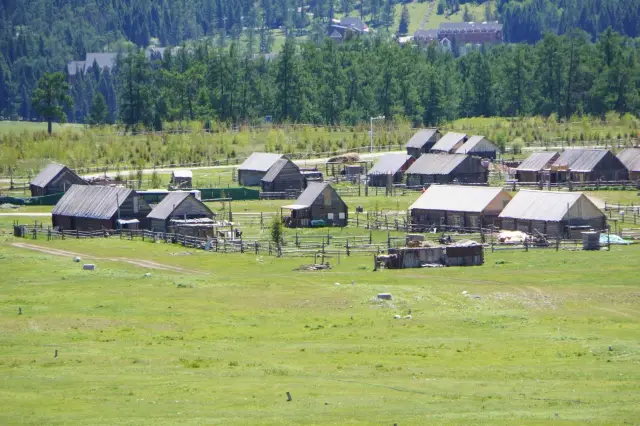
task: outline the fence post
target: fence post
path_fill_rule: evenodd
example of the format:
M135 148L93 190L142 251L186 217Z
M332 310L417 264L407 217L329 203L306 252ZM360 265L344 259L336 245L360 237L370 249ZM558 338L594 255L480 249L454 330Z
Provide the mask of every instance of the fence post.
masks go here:
M79 232L76 228L76 239L79 239Z
M373 230L369 229L370 233L369 231L369 245L373 244L372 243L372 231Z
M257 256L259 252L259 248L258 243L259 242L255 241L255 253Z
M346 255L349 256L350 256L349 241L347 237L346 244Z

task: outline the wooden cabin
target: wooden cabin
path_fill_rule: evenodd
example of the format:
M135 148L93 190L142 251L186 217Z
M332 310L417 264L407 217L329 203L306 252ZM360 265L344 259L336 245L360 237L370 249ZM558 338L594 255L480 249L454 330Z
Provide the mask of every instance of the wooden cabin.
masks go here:
M348 207L335 190L327 183L321 183L313 182L308 184L305 190L296 200L294 204L284 206L280 209L285 209L290 211L290 215L284 218L285 225L289 227L302 227L321 226L325 225L332 226L346 226L348 222Z
M471 136L463 145L458 148L455 152L459 154L465 154L495 160L499 151L498 147L492 142L484 136Z
M147 215L151 212L151 208L146 201L139 196L134 190L120 187L73 185L53 208L52 215L53 226L60 229L85 231L106 229L110 230L115 229L144 227Z
M398 154L390 153L382 156L367 174L369 186L378 187L384 187L402 182L406 171L414 162L415 158L407 154Z
M499 223L504 230L517 230L529 233L537 232L554 237L569 236L573 227L577 228L599 230L606 230L606 217L602 212L587 196L580 192L563 192L524 190L520 190L507 205L499 215Z
M430 152L435 153L449 153L453 154L468 140L468 136L465 134L452 132L448 132L438 140L436 144L431 148Z
M628 171L624 164L609 150L599 149L568 149L561 153L557 160L551 166L551 182L566 182L568 181L579 182L612 181L628 179Z
M305 178L298 166L285 156L276 161L261 180L261 191L269 192L302 191L305 186Z
M424 153L428 153L438 140L440 139L442 135L438 129L420 129L410 139L405 146L408 155L410 155L416 159Z
M147 216L148 228L156 232L167 232L173 219L179 220L183 223L190 220L197 219L211 219L216 215L203 202L195 198L191 193L184 191L174 191L166 195L153 209ZM196 223L199 221L192 221Z
M560 154L556 152L534 152L516 168L516 179L520 182L535 183L545 181L549 178L549 171L552 164L559 158Z
M462 154L424 154L406 171L407 179L407 186L422 186L431 184L466 183L486 184L488 181L488 170L483 166L480 158Z
M53 163L45 167L30 183L30 189L32 197L42 196L66 192L73 185L88 185L88 183L74 172L64 165Z
M409 208L412 230L422 230L443 227L478 228L492 226L499 215L512 198L508 192L499 187L479 187L455 185L431 185Z
M617 156L620 161L624 164L628 171L629 176L629 180L636 181L640 181L640 148L626 148L620 152Z
M188 189L192 188L192 174L191 170L174 170L171 175L170 186L174 188L184 189Z
M277 161L283 157L281 154L267 153L254 152L239 166L237 171L239 184L245 186L261 186L261 181L269 170Z

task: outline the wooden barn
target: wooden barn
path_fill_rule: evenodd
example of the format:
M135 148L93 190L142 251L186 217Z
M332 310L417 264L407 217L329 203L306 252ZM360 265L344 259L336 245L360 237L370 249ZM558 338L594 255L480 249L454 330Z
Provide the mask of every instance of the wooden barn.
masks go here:
M625 166L611 151L602 149L566 149L552 165L550 174L551 178L551 182L564 182L569 181L584 182L626 180L628 179L628 172Z
M54 194L65 192L73 185L88 185L88 183L67 167L60 164L52 163L45 167L30 183L30 189L32 197Z
M526 190L520 190L507 205L499 216L499 223L504 230L517 230L529 233L539 232L551 236L570 236L572 228L602 230L606 229L606 217L594 203L585 195L579 192L561 192Z
M391 153L383 155L367 174L369 186L380 187L386 187L391 184L402 182L406 170L412 165L415 160L415 158L407 154L401 154Z
M171 175L170 186L174 188L181 189L188 189L192 188L192 174L191 170L174 170Z
M436 144L432 147L430 152L435 153L455 153L468 139L468 135L460 133L448 132L438 140Z
M479 187L455 185L432 185L409 207L412 230L422 230L436 228L442 226L449 227L476 228L492 226L499 215L512 198L510 194L499 187Z
M91 230L112 229L144 227L146 218L151 209L147 202L143 199L133 190L120 187L73 185L53 208L52 215L53 226L61 229L87 231Z
M440 184L453 183L472 183L483 184L488 182L488 170L483 166L480 158L462 154L423 154L406 172L408 186L415 186L428 185L434 183Z
M477 136L473 135L461 146L455 152L461 154L466 154L479 157L481 158L496 159L499 150L496 145L484 136Z
M273 165L284 156L280 154L254 152L239 166L237 171L239 184L245 186L260 186L262 179Z
M290 210L290 216L283 218L287 227L306 227L326 225L331 226L346 226L348 222L348 210L347 206L335 190L327 183L321 183L311 182L298 198L294 204L284 206L280 208Z
M283 156L282 158L278 159L261 180L261 191L268 192L302 191L305 186L305 178L298 166L289 159Z
M617 156L620 161L624 164L628 171L629 176L629 180L640 181L640 148L626 148L620 152Z
M172 220L176 219L183 222L195 219L203 219L205 218L212 219L215 215L204 203L196 199L191 193L184 191L173 191L166 195L166 197L155 206L147 216L147 224L148 228L156 232L167 232Z
M546 181L548 178L551 165L559 158L560 154L556 152L534 152L516 168L516 179L520 182L536 183L537 182Z
M416 132L407 143L405 146L408 155L410 155L417 159L417 158L424 153L428 153L442 135L438 129L421 129Z

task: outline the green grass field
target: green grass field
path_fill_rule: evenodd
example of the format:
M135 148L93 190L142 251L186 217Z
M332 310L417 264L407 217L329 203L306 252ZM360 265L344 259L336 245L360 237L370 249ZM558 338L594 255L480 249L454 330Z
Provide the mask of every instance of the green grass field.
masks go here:
M488 253L484 267L372 272L370 257L351 257L327 272L292 272L306 260L249 255L217 255L171 245L115 240L37 242L0 236L0 333L0 423L7 424L400 424L536 424L559 421L569 424L636 423L640 393L640 337L637 270L639 246L613 248L611 253L537 251ZM16 242L72 251L97 264L97 271L84 271L69 258L13 247ZM179 273L151 270L114 260L91 260L89 256L149 260L186 269ZM395 296L392 302L375 302L375 294L389 291ZM405 315L412 310L412 320L394 320L393 315ZM291 392L294 401L287 402L285 392Z
M437 29L443 23L455 23L464 22L464 11L465 5L468 9L470 14L475 22L481 22L485 21L485 8L486 2L482 2L481 5L472 2L462 5L459 11L453 14L446 13L441 15L438 15L435 8L424 29Z

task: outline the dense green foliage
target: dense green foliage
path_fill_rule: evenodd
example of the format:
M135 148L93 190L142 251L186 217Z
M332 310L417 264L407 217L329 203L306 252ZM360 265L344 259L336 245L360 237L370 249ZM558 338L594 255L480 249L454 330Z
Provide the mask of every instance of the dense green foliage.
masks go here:
M225 121L232 123L255 122L265 116L273 116L276 121L327 124L353 124L381 114L389 119L404 118L416 125L434 125L461 117L551 115L566 117L584 113L603 116L609 111L638 114L640 110L640 68L638 61L640 50L634 43L612 31L606 31L596 43L590 43L585 32L574 32L565 36L548 35L536 45L499 45L485 52L475 51L458 59L431 46L421 49L410 46L403 47L392 41L362 38L340 46L328 41L319 46L311 43L298 45L289 37L275 60L254 59L237 44L219 50L202 44L191 53L182 48L175 55L167 54L163 62L152 64L141 54L128 54L121 59L118 79L119 117L128 126L142 124L148 128L160 129L162 122L195 119ZM95 81L85 87L97 86L98 75L89 74L84 78Z

